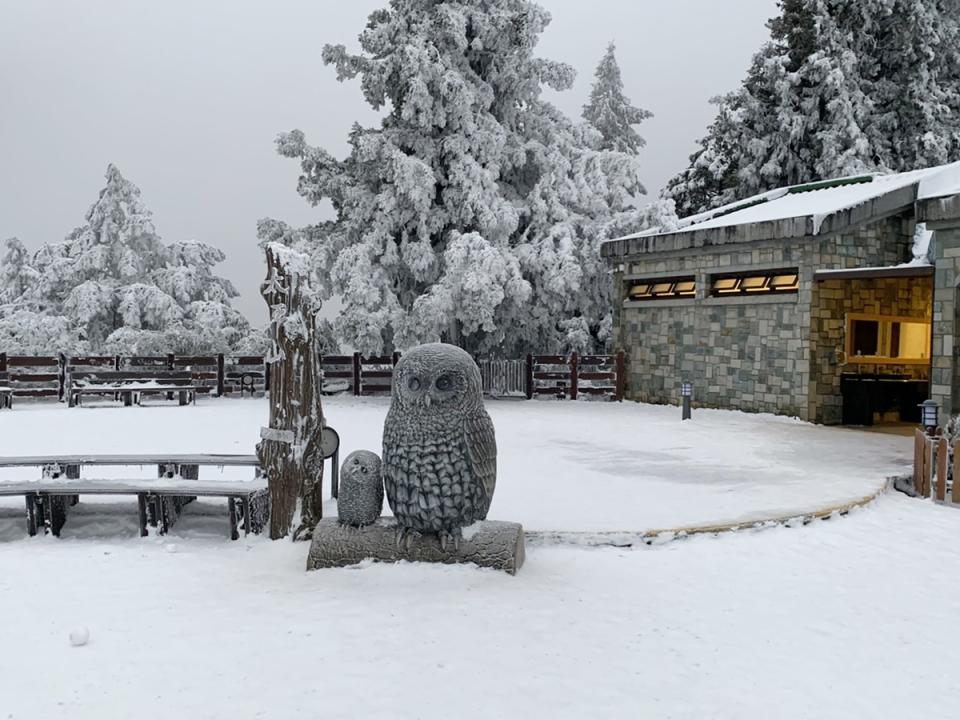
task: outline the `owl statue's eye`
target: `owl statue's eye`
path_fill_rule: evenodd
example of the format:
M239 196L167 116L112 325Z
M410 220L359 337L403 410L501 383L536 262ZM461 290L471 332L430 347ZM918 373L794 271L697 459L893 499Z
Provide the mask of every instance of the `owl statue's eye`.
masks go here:
M446 375L442 375L438 377L435 384L437 389L441 391L447 391L453 388L453 381L451 377Z
M416 377L411 377L408 381L408 388L412 391L416 391L420 390L421 386L420 380Z

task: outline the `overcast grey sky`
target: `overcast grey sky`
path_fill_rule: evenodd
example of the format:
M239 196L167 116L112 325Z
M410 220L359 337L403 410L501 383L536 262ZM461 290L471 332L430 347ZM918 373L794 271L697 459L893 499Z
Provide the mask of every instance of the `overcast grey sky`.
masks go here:
M102 184L107 163L112 162L139 187L165 242L195 238L222 248L229 258L219 271L233 280L243 295L236 305L258 324L267 316L256 289L264 272L255 234L256 219L269 215L298 225L316 221L328 210L308 206L295 192L298 164L275 154L273 140L279 132L301 127L311 142L343 156L348 129L354 121L372 125L378 118L364 103L357 82L340 84L320 59L323 43L343 43L352 49L370 11L386 5L388 0L202 0L59 0L0 0L0 239L16 235L30 248L61 239L79 224ZM642 154L648 191L653 196L680 169L712 117L709 97L737 87L751 56L766 38L765 21L777 11L773 0L540 0L554 17L538 48L539 55L571 63L579 73L574 89L550 96L566 113L577 116L590 91L593 71L608 41L615 39L627 93L635 103L656 113L639 128L649 144Z

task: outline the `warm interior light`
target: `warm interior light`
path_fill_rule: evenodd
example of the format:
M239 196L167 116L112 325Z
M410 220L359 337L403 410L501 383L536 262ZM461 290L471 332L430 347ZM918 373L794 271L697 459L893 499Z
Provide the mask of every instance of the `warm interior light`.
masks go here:
M711 282L711 291L714 296L745 294L770 293L793 293L799 290L799 275L795 269L779 269L765 272L753 272L726 276L714 277Z
M628 290L628 297L632 300L646 300L676 298L693 298L696 293L696 280L693 276L689 277L664 279L638 280L632 281Z
M771 287L777 290L789 290L798 289L798 274L785 274L773 276L770 282Z

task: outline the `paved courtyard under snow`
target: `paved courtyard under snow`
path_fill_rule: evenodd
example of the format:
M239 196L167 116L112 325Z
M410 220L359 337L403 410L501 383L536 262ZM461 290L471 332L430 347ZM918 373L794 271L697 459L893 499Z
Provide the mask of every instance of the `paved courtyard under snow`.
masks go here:
M960 703L960 686L950 679L960 659L960 599L953 570L960 562L960 512L891 493L845 517L629 548L580 546L550 541L548 533L529 545L527 563L516 577L472 567L364 564L355 568L305 573L306 545L251 536L230 543L222 506L200 501L189 506L169 536L138 538L134 502L84 500L69 517L61 539L25 536L21 500L0 504L0 718L52 717L225 718L322 717L433 718L953 718ZM681 424L677 408L605 403L489 402L500 449L500 475L491 517L521 521L530 530L576 533L588 543L603 531L631 532L795 514L868 496L909 466L909 438L811 426L784 418L703 411ZM267 414L264 400L201 400L196 407L82 408L24 404L0 417L5 454L92 452L250 452ZM340 431L344 449L377 448L387 400L338 398L324 402L328 421ZM80 626L90 629L89 645L71 648L69 634Z
M786 418L699 409L691 422L681 422L678 408L631 403L490 401L486 404L496 427L498 447L498 481L490 518L516 520L532 531L629 533L746 521L802 513L855 501L880 491L888 477L908 470L912 441L903 437L810 425ZM128 453L252 453L268 414L266 400L201 399L196 407L182 408L166 404L130 409L111 405L70 409L52 404L24 404L0 419L7 454ZM337 429L342 440L341 457L358 448L380 451L383 421L390 399L339 397L325 400L327 423ZM0 478L35 479L36 469L0 470ZM8 538L22 531L0 521L0 534ZM129 469L99 469L98 478L125 473ZM234 469L223 477L249 477L250 470ZM71 519L63 530L65 539L78 529ZM23 501L5 500L0 507L19 509ZM200 477L221 477L219 470L206 469Z

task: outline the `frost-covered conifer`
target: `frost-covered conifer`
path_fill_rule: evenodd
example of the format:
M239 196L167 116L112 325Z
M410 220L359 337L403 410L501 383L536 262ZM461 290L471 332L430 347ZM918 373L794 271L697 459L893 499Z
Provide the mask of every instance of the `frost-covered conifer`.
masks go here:
M575 73L569 66L536 57L533 51L550 15L528 0L483 0L475 1L393 0L388 8L374 12L360 38L362 54L351 54L342 45L324 48L324 61L335 66L340 80L359 77L367 103L386 114L378 128L354 127L349 136L350 153L343 161L307 143L301 131L286 132L278 140L279 153L301 160L300 193L310 202L332 201L337 220L296 232L270 221L260 223L260 238L309 246L323 296L340 295L345 307L335 326L341 339L366 354L442 339L476 352L510 354L583 345L583 332L570 333L565 321L579 316L592 346L601 345L610 282L597 251L603 232L634 211L635 196L643 192L634 155L600 150L601 135L593 128L576 125L541 97L541 88L568 89Z
M28 251L17 238L8 238L2 245L0 256L0 305L12 304L20 300L26 292L30 288L36 283L38 275L32 264Z
M683 216L780 186L869 171L904 171L956 159L960 153L960 82L958 0L780 0L780 15L770 21L771 40L756 54L740 89L722 98L717 117L686 170L669 182L665 195L674 199Z
M0 348L9 351L4 343L33 348L39 352L188 353L229 351L249 334L249 323L228 304L238 294L230 282L213 274L213 266L225 259L222 251L199 242L181 242L166 246L158 236L137 187L124 178L113 164L107 167L106 184L87 213L85 224L71 232L62 243L44 245L28 263L19 243L11 243L0 267L4 302L11 303L13 309L3 311L5 320L25 320L24 311L32 311L44 319L31 337L29 329L0 331Z
M624 94L621 72L615 56L615 44L611 42L597 68L589 102L583 107L583 118L602 135L601 149L636 154L645 145L645 141L633 127L644 120L653 116L651 112L634 106Z

